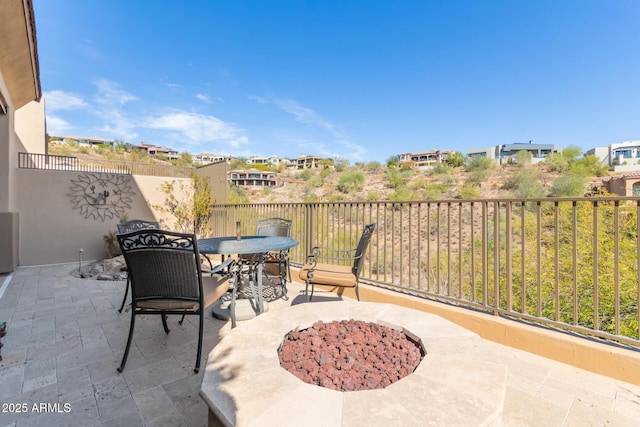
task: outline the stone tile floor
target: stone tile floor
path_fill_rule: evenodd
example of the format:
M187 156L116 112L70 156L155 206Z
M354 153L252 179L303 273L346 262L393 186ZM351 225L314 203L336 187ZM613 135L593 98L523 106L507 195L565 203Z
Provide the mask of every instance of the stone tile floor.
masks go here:
M193 373L197 340L196 317L187 317L183 325L179 325L175 316L169 320L171 334L165 335L158 316L138 317L133 342L126 368L122 374L117 372L128 334L130 314L117 312L124 292L124 281L99 281L75 278L69 274L76 264L55 265L19 268L10 276L0 276L0 320L8 322L0 366L0 426L206 426L207 408L198 394L208 353L229 328L229 323L206 316L203 355L203 368L199 374ZM485 357L507 364L509 370L503 422L504 426L640 426L640 387L595 374L504 346L495 345L492 354ZM289 300L276 299L270 302L270 310L280 310L304 300L301 286L295 283L289 286Z

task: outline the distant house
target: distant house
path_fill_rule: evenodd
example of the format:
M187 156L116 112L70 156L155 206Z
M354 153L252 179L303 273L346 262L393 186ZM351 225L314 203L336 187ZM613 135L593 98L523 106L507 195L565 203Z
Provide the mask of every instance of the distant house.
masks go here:
M89 146L102 145L106 146L115 147L115 140L111 139L107 139L95 137L73 136L51 136L48 140L52 143L59 143L61 144L71 142L76 144L79 146Z
M466 153L468 157L487 157L501 164L509 163L514 161L519 152L525 151L531 154L532 163L535 164L544 161L548 155L557 151L553 144L536 144L531 141L528 143L515 143L498 145L484 148L468 150Z
M285 165L286 168L291 164L291 160L286 158L282 158L278 156L271 156L267 157L259 156L251 156L246 160L246 164L251 165L265 165L272 166Z
M399 164L408 164L410 163L421 169L432 167L437 164L442 163L453 152L450 150L431 150L419 152L398 154L398 158Z
M230 161L231 157L230 156L220 155L205 153L201 153L193 156L193 162L202 165L221 162L222 161Z
M624 173L620 175L610 177L607 179L603 180L604 185L608 192L621 196L632 196L636 197L640 196L640 170L632 172Z
M592 154L599 158L603 165L608 165L615 172L619 172L640 170L640 140L633 140L631 141L625 141L618 143L610 144L609 146L597 147L589 150L584 154L588 155Z
M319 168L320 164L319 162L324 159L320 157L305 155L304 154L299 157L295 159L292 159L287 167L291 169L297 169L299 170L313 168Z
M136 149L146 151L149 156L153 157L157 157L158 154L161 154L165 156L170 160L175 160L180 158L178 151L165 147L157 146L143 142L141 144L136 146L132 146L133 149Z
M254 169L248 170L232 170L228 172L228 181L233 185L245 187L263 188L264 187L273 187L277 185L276 174L273 172L267 172Z

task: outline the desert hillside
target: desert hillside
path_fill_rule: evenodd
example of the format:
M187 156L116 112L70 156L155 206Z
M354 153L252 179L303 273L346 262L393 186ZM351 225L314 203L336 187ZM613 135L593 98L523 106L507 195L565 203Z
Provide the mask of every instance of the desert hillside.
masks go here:
M497 166L493 169L486 171L485 176L480 182L465 167L449 168L438 168L424 171L418 170L408 170L391 172L386 165L381 165L379 169L372 171L362 167L354 166L341 171L324 172L320 171L287 171L279 174L280 183L279 187L264 189L245 189L241 191L251 203L271 203L331 201L377 201L390 200L397 201L451 199L529 197L543 197L554 195L554 182L564 174L552 170L544 164L521 167L514 165ZM561 194L579 196L587 195L593 187L601 188L603 177L584 176L579 190L575 190L573 194ZM360 184L350 188L341 184L346 174L354 174L359 171L365 179Z
M585 172L585 168L572 168L570 164L563 168L545 163L522 165L515 164L497 165L489 161L470 165L468 158L466 165L455 167L442 164L428 170L421 170L395 165L389 165L373 162L350 165L343 163L329 169L309 169L301 171L286 170L277 172L278 186L264 189L242 188L232 189L230 202L267 203L361 201L404 201L450 199L568 196L587 196L594 187L601 188L603 179L607 174L600 170L597 174ZM175 163L153 158L135 151L117 150L101 147L76 147L72 145L52 145L49 150L50 154L68 155L72 156L170 164ZM181 166L191 165L189 155L176 163ZM236 160L233 169L241 164Z

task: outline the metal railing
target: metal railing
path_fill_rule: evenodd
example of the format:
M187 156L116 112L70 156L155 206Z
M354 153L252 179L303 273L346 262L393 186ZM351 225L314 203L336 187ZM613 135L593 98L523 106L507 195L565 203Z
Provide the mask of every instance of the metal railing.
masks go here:
M155 176L172 177L182 177L186 178L191 177L195 169L192 167L183 167L150 163L117 160L99 159L81 158L70 156L51 155L20 152L18 159L18 167L24 169L32 169L66 171L93 172Z
M638 331L640 285L640 199L628 197L604 197L598 198L494 199L425 201L421 202L390 202L216 205L211 219L215 236L235 235L235 221L240 221L243 234L253 234L256 219L275 216L293 220L292 236L301 243L290 251L292 263L301 264L312 246L319 245L347 248L355 246L365 224L376 222L377 228L372 238L361 277L363 281L419 296L439 300L501 316L519 319L640 347Z

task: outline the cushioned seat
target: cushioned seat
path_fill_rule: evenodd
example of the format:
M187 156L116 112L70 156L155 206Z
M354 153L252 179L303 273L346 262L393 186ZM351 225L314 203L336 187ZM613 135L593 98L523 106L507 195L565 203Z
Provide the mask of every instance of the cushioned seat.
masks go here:
M302 267L299 272L299 278L305 282L305 292L307 296L307 301L311 300L316 285L340 287L350 288L354 288L357 299L360 300L359 289L359 277L363 268L365 254L371 238L376 226L376 222L371 224L366 225L356 248L352 249L336 249L318 246L313 247L310 255L308 255L306 263ZM322 262L319 260L334 261L335 263ZM343 265L346 263L350 265Z
M140 230L118 235L118 240L127 265L131 289L131 321L128 339L122 361L118 371L122 372L125 366L132 342L136 315L159 315L166 333L170 332L167 323L167 315L182 315L181 324L185 315L197 315L199 319L198 341L196 361L194 372L198 372L200 368L204 325L204 309L221 297L229 288L228 276L203 276L195 234L186 234L154 229L140 229Z
M299 277L306 282L309 278L309 272L313 270L313 280L315 284L322 285L333 285L345 287L355 287L357 283L357 277L352 273L353 267L351 266L342 266L323 263L319 263L314 265L310 264L304 264L300 270Z

